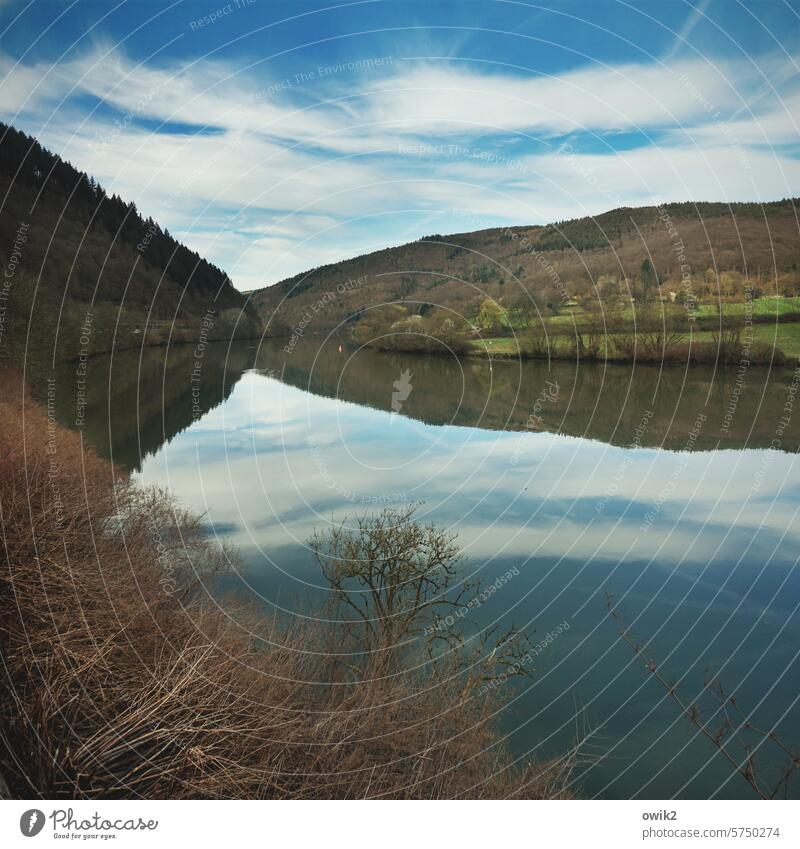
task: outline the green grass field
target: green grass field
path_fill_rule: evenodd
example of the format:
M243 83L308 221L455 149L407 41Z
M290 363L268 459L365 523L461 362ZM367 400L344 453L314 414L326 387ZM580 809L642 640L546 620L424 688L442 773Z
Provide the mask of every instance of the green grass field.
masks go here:
M800 297L765 297L752 300L750 308L754 316L770 315L774 316L794 312L800 312ZM579 320L587 314L581 306L563 307L558 315L543 315L545 323L554 327L571 325L574 320ZM743 303L722 303L722 316L744 316L749 305ZM716 316L718 312L717 304L703 303L697 306L696 315L700 317ZM523 329L524 325L521 316L517 313L506 313L506 324L516 331ZM629 307L613 314L628 320L633 318L633 307ZM477 322L477 315L472 320Z
M800 359L800 321L775 325L753 325L753 337L754 341L770 345L777 345L789 360ZM519 354L517 342L514 338L502 337L496 337L472 341L473 352L486 355L515 356ZM692 334L693 340L700 342L713 342L713 335L711 331L698 331ZM555 353L558 353L559 348L568 345L570 341L565 337L557 337L555 341Z
M792 312L800 312L800 297L789 297L783 298L765 297L756 299L751 302L752 314L760 316L765 315L781 315ZM723 307L723 316L740 316L746 313L748 305L744 303L725 303ZM716 306L712 304L700 304L697 310L697 316L717 315Z
M519 349L515 338L490 338L482 340L475 340L471 342L475 353L485 353L488 355L518 355Z
M756 324L752 325L754 341L770 345L777 345L789 360L800 359L800 322L787 322L780 324ZM782 315L800 311L800 297L766 297L752 300L752 316ZM490 337L472 342L473 352L486 355L517 356L519 351L516 339L505 337ZM581 307L571 307L554 316L544 318L546 328L556 334L567 332L575 320L580 320L585 313ZM724 303L722 307L723 317L744 316L749 306L744 303ZM717 304L701 304L696 311L699 317L717 316ZM554 352L557 356L560 350L572 346L567 335L553 338ZM691 335L694 340L700 342L713 342L713 335L711 330L698 330ZM508 322L518 335L524 335L525 329L520 326L519 315L513 315ZM629 308L621 312L623 319L633 320L633 309Z
M775 345L783 351L787 358L791 360L800 358L800 323L793 322L774 325L753 325L753 337L756 342L760 342L770 345ZM711 340L710 332L707 339Z

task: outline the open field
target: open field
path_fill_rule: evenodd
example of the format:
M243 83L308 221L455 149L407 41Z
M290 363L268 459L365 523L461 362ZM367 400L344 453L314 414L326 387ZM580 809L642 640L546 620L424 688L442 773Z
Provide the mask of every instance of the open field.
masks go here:
M721 310L723 318L742 316L749 314L754 317L781 316L793 313L800 313L800 297L765 297L753 299L748 306L746 302L724 302L718 307L717 303L699 303L694 314L701 319L717 316ZM602 312L589 313L580 305L562 307L557 315L541 314L541 318L516 311L505 311L505 319L507 326L515 330L525 329L532 322L542 320L549 326L570 326L574 322L591 315L603 315ZM626 320L633 320L633 309L629 307L621 310L609 310L606 314ZM477 320L477 314L473 319L474 324Z
M754 342L761 343L779 348L789 361L800 359L800 322L786 322L778 324L753 324L752 337ZM525 331L522 331L513 337L491 337L471 341L471 354L494 356L518 356L520 352L518 343ZM565 334L552 337L552 349L555 356L564 355L572 346L572 338L564 333L564 327L555 322L548 321L547 326L555 332ZM691 338L693 342L712 343L715 335L709 330L700 330L692 333ZM688 334L685 341L689 339Z

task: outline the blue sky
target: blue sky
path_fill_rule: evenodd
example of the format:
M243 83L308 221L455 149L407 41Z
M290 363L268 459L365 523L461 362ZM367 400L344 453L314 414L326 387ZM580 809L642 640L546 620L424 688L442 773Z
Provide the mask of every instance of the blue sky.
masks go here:
M0 114L149 214L229 273L240 289L256 288L317 265L436 233L452 233L498 225L543 223L602 212L609 208L671 200L768 200L800 194L800 77L800 4L794 0L666 2L457 2L276 3L259 0L100 3L6 3L0 7Z

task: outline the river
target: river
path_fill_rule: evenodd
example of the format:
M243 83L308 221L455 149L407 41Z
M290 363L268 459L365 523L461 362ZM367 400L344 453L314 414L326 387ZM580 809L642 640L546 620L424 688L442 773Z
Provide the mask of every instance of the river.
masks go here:
M512 575L477 612L481 627L514 623L542 643L531 678L518 687L502 722L518 757L553 757L583 738L577 793L608 798L751 797L750 791L645 670L643 656L653 658L687 703L699 697L709 673L721 681L759 726L776 725L789 743L800 746L800 578L797 567L800 533L800 401L795 403L798 375L789 370L691 368L486 360L393 354L354 348L340 340L308 340L286 353L279 341L209 345L199 360L189 346L129 352L88 360L83 431L86 442L146 483L166 486L187 506L204 513L211 532L240 549L243 566L225 578L225 587L289 616L312 616L327 592L305 542L313 531L364 512L419 501L418 516L457 531L471 570L489 584L510 570ZM57 411L61 422L76 426L74 363L60 366ZM614 598L627 629L645 647L641 657L619 639L605 594ZM776 766L766 746L759 754L766 770ZM720 719L705 713L710 727Z

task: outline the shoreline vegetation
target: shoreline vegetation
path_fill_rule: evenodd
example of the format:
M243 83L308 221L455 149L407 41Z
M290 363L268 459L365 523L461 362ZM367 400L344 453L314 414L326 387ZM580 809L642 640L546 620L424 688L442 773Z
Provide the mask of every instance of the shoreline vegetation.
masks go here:
M487 299L473 320L455 319L444 311L434 310L428 317L410 313L401 303L379 308L360 320L351 334L357 343L381 350L506 358L687 364L784 366L800 358L800 298L787 299L787 312L756 311L757 302L729 305L717 312L688 312L680 307L655 304L608 312L576 310L564 315L531 319L515 326L497 303ZM776 299L764 299L771 306Z
M2 603L0 629L4 662L0 704L0 772L13 798L568 798L576 751L548 763L515 763L497 727L499 713L514 687L489 685L512 674L525 674L525 640L516 632L480 639L440 624L452 610L468 608L481 589L460 580L461 557L453 536L415 520L413 507L359 518L354 526L316 535L310 545L333 592L328 618L342 625L284 623L238 600L213 595L216 577L238 566L235 552L218 546L201 522L160 489L144 489L82 445L80 435L57 425L48 407L25 397L18 372L1 373L0 418L5 438L0 460L0 500L3 512ZM376 602L348 619L340 615L367 596ZM384 586L406 588L422 601L409 606L406 591L386 593ZM362 559L376 547L382 556Z

